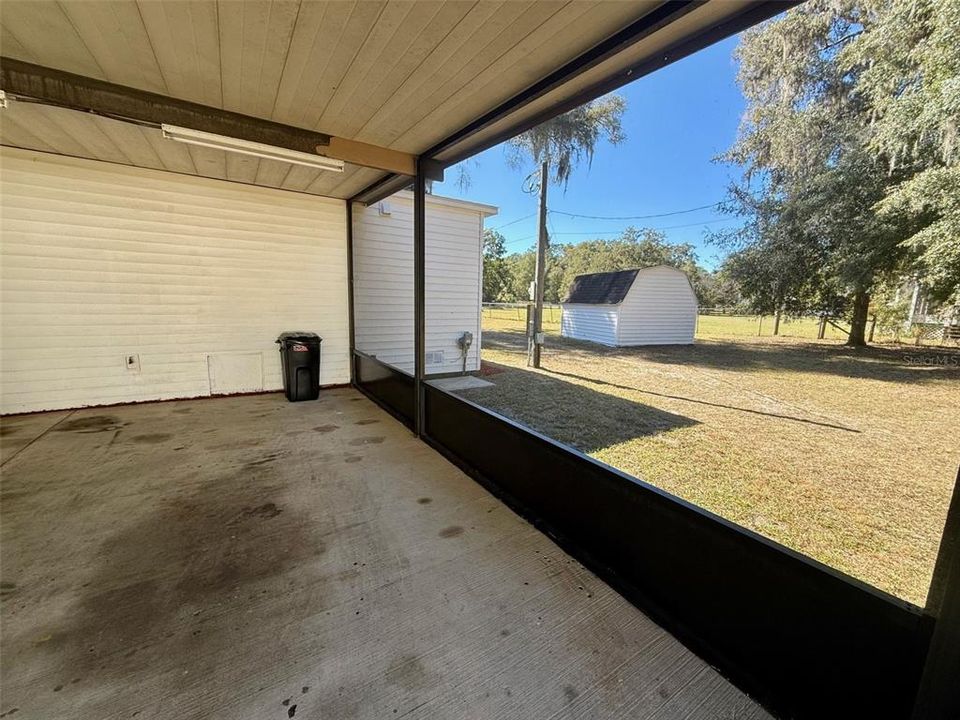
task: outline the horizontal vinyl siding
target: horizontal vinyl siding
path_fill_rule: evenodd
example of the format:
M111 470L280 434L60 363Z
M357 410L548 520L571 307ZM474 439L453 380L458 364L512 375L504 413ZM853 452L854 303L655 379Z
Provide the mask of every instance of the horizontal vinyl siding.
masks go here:
M378 206L354 206L354 294L355 340L357 348L409 373L414 371L413 262L413 201L408 192L387 199L390 215L381 215ZM428 374L461 371L463 362L456 340L465 332L472 332L475 340L468 353L467 371L479 370L482 257L481 251L482 215L478 210L453 207L428 196L426 211L426 345ZM443 352L443 363L429 363L429 352Z
M412 241L412 209L396 207L392 216L380 216L376 206L366 207L354 203L353 210L353 258L354 328L355 344L358 350L376 356L383 361L409 372L413 373L413 264Z
M613 347L616 343L616 329L618 318L619 305L596 305L564 304L562 308L561 325L561 336L590 341Z
M697 313L696 297L685 274L679 270L660 266L643 269L639 272L621 307L621 318L619 330L619 346L639 345L688 344L693 342Z
M255 384L266 391L282 388L276 337L283 330L312 330L323 337L322 384L349 382L345 210L343 201L4 147L0 152L2 323L2 409L4 413L210 395L208 355L259 356L263 371ZM140 373L127 371L124 360L127 354L139 354Z

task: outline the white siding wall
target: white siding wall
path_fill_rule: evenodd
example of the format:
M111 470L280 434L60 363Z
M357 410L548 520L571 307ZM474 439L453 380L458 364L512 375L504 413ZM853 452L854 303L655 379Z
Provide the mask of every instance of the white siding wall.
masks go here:
M565 304L562 307L561 328L561 336L590 341L610 346L616 345L619 305L601 305Z
M8 148L0 150L2 322L2 413L209 395L212 379L218 392L282 388L276 337L283 330L311 330L323 336L321 383L330 384L349 382L345 202L245 185ZM126 369L126 355L139 354L140 372Z
M413 203L411 194L404 192L387 199L390 215L381 214L379 206L354 206L354 242L355 339L357 348L409 373L414 371L413 278ZM427 374L462 370L462 357L456 342L464 331L473 332L474 338L467 360L467 371L479 370L483 214L471 206L457 206L442 198L428 196L426 211L426 328ZM443 355L443 362L436 362L431 352Z
M392 214L380 216L377 204L369 207L353 204L354 339L357 349L412 374L414 361L413 254L413 230L412 203L390 202Z
M689 344L693 342L697 315L697 301L687 277L682 271L664 265L641 269L621 305L618 344L622 346L672 344Z

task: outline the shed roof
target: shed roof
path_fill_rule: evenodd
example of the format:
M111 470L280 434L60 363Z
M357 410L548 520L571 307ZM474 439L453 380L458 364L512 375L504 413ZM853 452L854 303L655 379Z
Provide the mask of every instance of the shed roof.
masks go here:
M629 269L617 271L586 274L576 276L571 286L567 298L562 302L574 304L618 304L624 300L640 269Z

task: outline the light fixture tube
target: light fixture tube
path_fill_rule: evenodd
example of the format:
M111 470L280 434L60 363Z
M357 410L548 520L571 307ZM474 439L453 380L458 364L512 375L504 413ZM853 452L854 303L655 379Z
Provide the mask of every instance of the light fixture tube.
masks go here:
M184 143L232 152L335 172L343 172L344 166L343 161L256 142L248 141L171 125L161 124L162 137Z

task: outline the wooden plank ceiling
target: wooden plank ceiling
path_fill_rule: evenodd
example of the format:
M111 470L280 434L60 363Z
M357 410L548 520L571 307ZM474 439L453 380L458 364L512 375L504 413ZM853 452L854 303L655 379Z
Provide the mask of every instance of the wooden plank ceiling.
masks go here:
M661 4L655 0L587 0L341 1L273 0L165 2L6 0L0 4L0 48L5 56L69 72L414 154L422 152ZM0 115L0 143L29 148L348 198L384 173L351 166L341 175L198 148L186 148L160 138L159 131L63 109L13 102Z
M40 151L251 184L338 198L349 198L382 176L382 171L346 164L343 174L203 147L174 142L163 138L159 129L53 106L13 101L0 114L0 144Z

